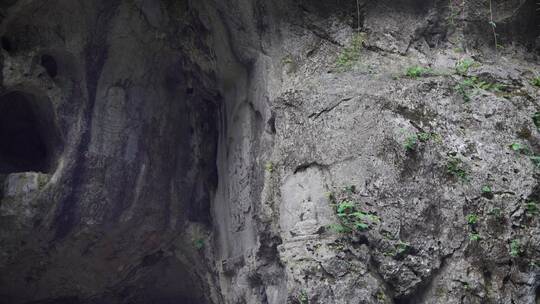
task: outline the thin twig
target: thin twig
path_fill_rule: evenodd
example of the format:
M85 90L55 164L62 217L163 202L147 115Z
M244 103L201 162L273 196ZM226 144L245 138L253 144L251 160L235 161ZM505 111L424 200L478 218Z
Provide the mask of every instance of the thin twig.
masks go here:
M360 9L359 0L356 0L357 8L357 30L359 33L360 29Z
M496 25L493 20L493 19L492 0L489 0L490 18L490 25L491 25L494 38L495 48L496 54L497 52L497 47L498 47L496 31L495 30Z

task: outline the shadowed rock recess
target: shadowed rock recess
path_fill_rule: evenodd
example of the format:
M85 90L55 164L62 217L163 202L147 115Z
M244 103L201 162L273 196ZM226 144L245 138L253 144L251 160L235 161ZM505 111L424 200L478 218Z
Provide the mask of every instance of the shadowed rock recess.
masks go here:
M106 0L2 0L0 8L0 304L306 304L323 303L410 304L540 304L540 4L534 0Z

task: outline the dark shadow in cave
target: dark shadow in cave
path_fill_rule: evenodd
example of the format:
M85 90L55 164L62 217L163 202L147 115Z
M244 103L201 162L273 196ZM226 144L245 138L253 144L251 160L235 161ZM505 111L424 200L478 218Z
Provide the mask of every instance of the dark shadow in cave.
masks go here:
M143 258L141 265L145 275L137 281L137 287L133 286L128 287L120 293L123 297L120 303L147 304L208 304L210 294L208 288L197 274L198 270L196 264L187 265L181 262L176 257L166 257L161 251Z
M41 56L41 64L45 69L46 70L48 75L52 78L56 77L58 73L58 66L56 61L53 56L46 54L45 54Z
M48 173L54 164L54 160L59 149L58 133L54 124L52 108L48 100L37 100L34 96L16 91L0 96L0 174L34 171Z
M12 51L12 47L11 42L6 36L2 36L0 39L0 44L2 48L8 52L8 53Z
M537 40L540 39L540 2L533 0L528 0L520 4L510 1L507 3L503 2L499 4L504 10L504 12L511 10L512 14L503 14L501 20L497 20L496 31L502 43L510 43L513 41L519 42L525 46L531 51L536 47L540 49L540 45L535 45Z

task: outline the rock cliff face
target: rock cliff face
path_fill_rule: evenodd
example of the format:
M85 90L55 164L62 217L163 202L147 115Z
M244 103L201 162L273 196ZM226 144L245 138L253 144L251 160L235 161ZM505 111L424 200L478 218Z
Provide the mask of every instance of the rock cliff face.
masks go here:
M221 1L169 0L3 0L0 9L0 303L193 303L202 304L271 303L426 303L540 303L540 63L540 6L533 0L389 0L385 1L349 0L225 0Z

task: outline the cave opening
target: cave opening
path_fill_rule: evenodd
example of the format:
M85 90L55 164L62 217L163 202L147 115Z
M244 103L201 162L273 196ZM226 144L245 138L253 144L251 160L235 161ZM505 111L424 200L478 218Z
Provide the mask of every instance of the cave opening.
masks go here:
M538 45L540 38L540 2L533 0L525 0L527 1L522 1L517 4L516 1L498 1L497 12L499 15L496 28L497 36L501 36L501 41L505 43L510 43L514 41L518 42L525 46L530 52L536 48L540 52L540 45ZM508 14L509 11L513 13Z
M54 163L54 159L58 145L57 133L55 129L51 106L48 100L38 100L32 95L16 91L0 96L0 174L6 174L20 172L37 172L48 173Z
M12 51L11 41L6 36L2 36L0 39L0 44L3 49L8 52L8 53Z
M56 61L53 56L46 54L45 54L41 56L41 64L45 69L47 73L51 78L55 78L57 76L58 72L58 66Z

